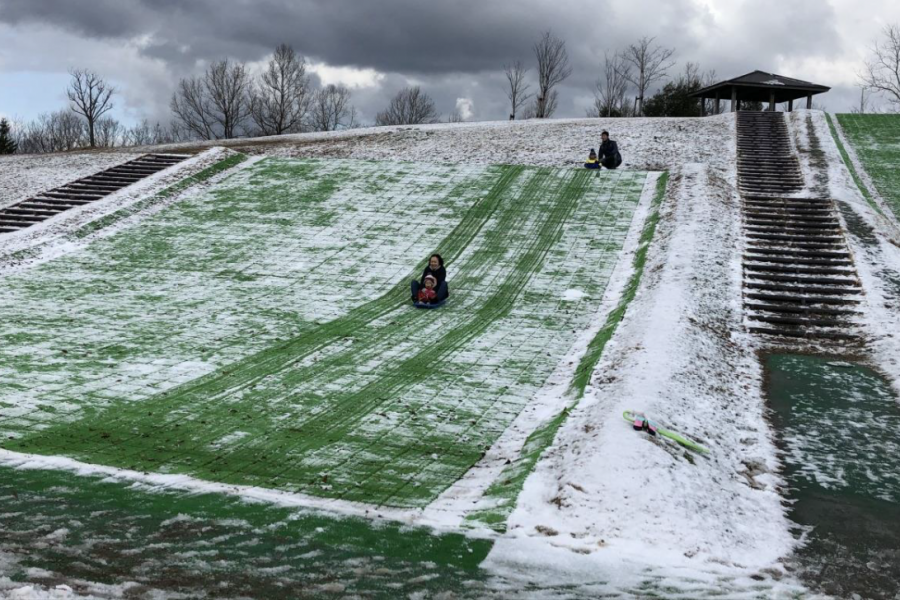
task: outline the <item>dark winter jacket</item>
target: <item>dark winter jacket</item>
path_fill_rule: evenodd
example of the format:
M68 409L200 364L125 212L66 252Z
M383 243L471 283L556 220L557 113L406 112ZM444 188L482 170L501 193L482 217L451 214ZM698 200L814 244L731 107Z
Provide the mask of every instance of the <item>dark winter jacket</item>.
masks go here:
M430 266L426 266L419 281L423 288L426 275L431 275L436 279L435 290L445 281L446 277L446 269L442 266L436 270L432 270Z
M612 140L608 140L601 143L598 154L600 160L604 167L611 168L615 168L621 165L622 161L622 158L616 142Z

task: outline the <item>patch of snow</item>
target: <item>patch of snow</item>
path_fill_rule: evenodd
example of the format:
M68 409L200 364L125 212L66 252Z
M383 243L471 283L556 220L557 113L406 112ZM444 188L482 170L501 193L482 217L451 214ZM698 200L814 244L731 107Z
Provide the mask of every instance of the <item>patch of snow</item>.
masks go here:
M567 301L573 301L578 300L584 297L585 293L583 291L576 289L567 289L563 294L563 299Z

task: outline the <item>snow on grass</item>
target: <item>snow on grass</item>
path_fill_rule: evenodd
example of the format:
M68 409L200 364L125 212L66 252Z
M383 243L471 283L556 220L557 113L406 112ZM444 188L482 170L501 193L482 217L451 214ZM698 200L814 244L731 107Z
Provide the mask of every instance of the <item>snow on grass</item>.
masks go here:
M8 278L4 301L15 311L43 304L40 319L25 311L15 319L22 324L7 335L10 372L19 374L7 397L2 423L14 449L60 454L136 470L197 474L207 479L262 486L351 501L404 506L424 506L471 467L531 399L599 305L647 177L641 172L597 173L513 167L424 167L416 164L267 160L249 166L201 197L186 200L117 235L101 239L77 253ZM416 311L407 305L408 279L434 248L444 252L451 267L451 302L438 312ZM592 294L578 301L563 301L559 291L590 282ZM248 434L225 445L216 442L237 431Z
M777 488L775 451L763 413L760 366L750 339L742 332L739 204L732 188L702 165L690 165L674 174L647 267L647 275L617 334L610 342L583 400L572 412L526 485L509 523L509 537L498 541L486 565L528 572L545 563L546 542L561 549L553 553L570 557L576 571L613 581L614 588L624 592L658 572L662 578L678 572L739 580L769 569L779 578L778 560L795 547ZM703 443L712 450L710 459L693 455L677 445L636 432L622 418L623 410L643 410L668 426Z
M59 186L139 157L141 153L127 152L85 152L81 153L64 153L44 155L12 155L0 156L0 208L22 201L39 193Z
M871 187L889 207L896 219L900 219L900 174L897 167L900 162L900 115L885 114L881 115L866 115L840 114L836 117L840 127L840 131L848 142L848 151L864 181L871 182Z
M159 203L176 190L181 191L187 184L194 185L203 174L239 157L232 152L221 148L209 150L141 180L94 202L70 209L42 222L17 232L0 235L0 273L9 272L22 265L26 266L74 251L79 247L79 239L96 230L98 226L120 214L137 210L146 211L143 205ZM40 161L42 157L30 157ZM116 229L107 227L111 232Z
M735 154L733 114L705 118L557 119L364 128L338 132L299 134L265 138L228 140L215 142L244 152L299 157L349 158L375 160L403 160L444 164L510 164L581 167L590 149L599 147L601 130L608 130L621 149L625 169L660 171L689 162L705 163L718 172L727 172L733 168ZM211 141L157 147L164 151L209 147Z

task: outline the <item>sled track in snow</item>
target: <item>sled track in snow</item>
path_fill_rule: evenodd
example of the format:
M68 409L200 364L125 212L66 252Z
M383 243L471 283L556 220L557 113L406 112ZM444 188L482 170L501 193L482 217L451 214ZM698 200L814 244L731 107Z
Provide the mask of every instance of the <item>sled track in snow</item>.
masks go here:
M185 160L189 156L168 154L148 154L139 158L71 182L63 186L44 192L26 200L0 210L0 234L17 232L42 222L68 210L94 202Z
M29 419L56 422L46 429L31 428L3 445L12 450L70 457L92 463L153 472L179 472L222 483L253 485L375 505L418 507L427 505L482 457L541 386L597 304L629 227L647 177L641 173L598 173L504 166L486 169L474 188L465 177L448 195L467 198L433 246L451 262L451 299L441 310L422 312L410 307L408 281L420 272L394 273L384 278L386 292L327 321L304 321L280 337L168 391L149 393L137 403L114 399L84 412L73 403L70 415L28 415ZM371 176L364 185L354 170L336 204L315 193L300 207L294 194L278 191L305 178L314 187L324 182L317 162L271 161L257 164L246 177L251 183L270 171L276 183L263 188L259 218L275 225L289 214L302 215L303 222L318 222L317 213L346 216L354 213L331 211L352 199L366 215L377 215L373 202L388 190L406 190L405 180ZM233 219L235 228L252 218L247 198L184 205L187 216L206 225L212 247L223 233L215 219ZM168 227L164 236L151 235L152 245L125 252L123 260L149 261L148 251L174 252L155 240L174 239ZM597 284L597 295L573 303L562 298L562 291L589 278ZM179 208L158 216L159 220L174 219ZM571 257L595 257L583 265ZM285 212L270 218L274 206ZM256 285L248 277L247 292ZM283 306L266 300L262 306ZM191 264L191 275L202 266ZM139 228L126 235L140 236Z

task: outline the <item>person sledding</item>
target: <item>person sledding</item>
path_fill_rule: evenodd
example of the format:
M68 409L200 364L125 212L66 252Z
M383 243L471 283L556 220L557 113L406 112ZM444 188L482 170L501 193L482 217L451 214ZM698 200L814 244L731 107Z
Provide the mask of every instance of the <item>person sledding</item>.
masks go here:
M417 305L423 305L434 306L442 304L449 297L449 289L446 280L446 273L442 257L438 254L434 254L429 258L429 262L423 271L421 280L413 280L410 285L411 291L411 300ZM420 302L420 292L429 290L434 294L433 298L427 302ZM427 280L432 279L430 285Z
M601 166L600 161L595 150L592 148L589 153L589 156L587 160L584 165L585 168L590 169L600 169Z
M431 275L426 275L423 280L423 287L420 288L417 297L417 302L421 304L434 304L437 300L437 295L436 288L437 282L435 277Z
M600 163L604 168L611 169L615 169L622 164L622 157L620 153L616 142L610 139L608 131L602 131L601 136L601 144L599 149L598 156Z

